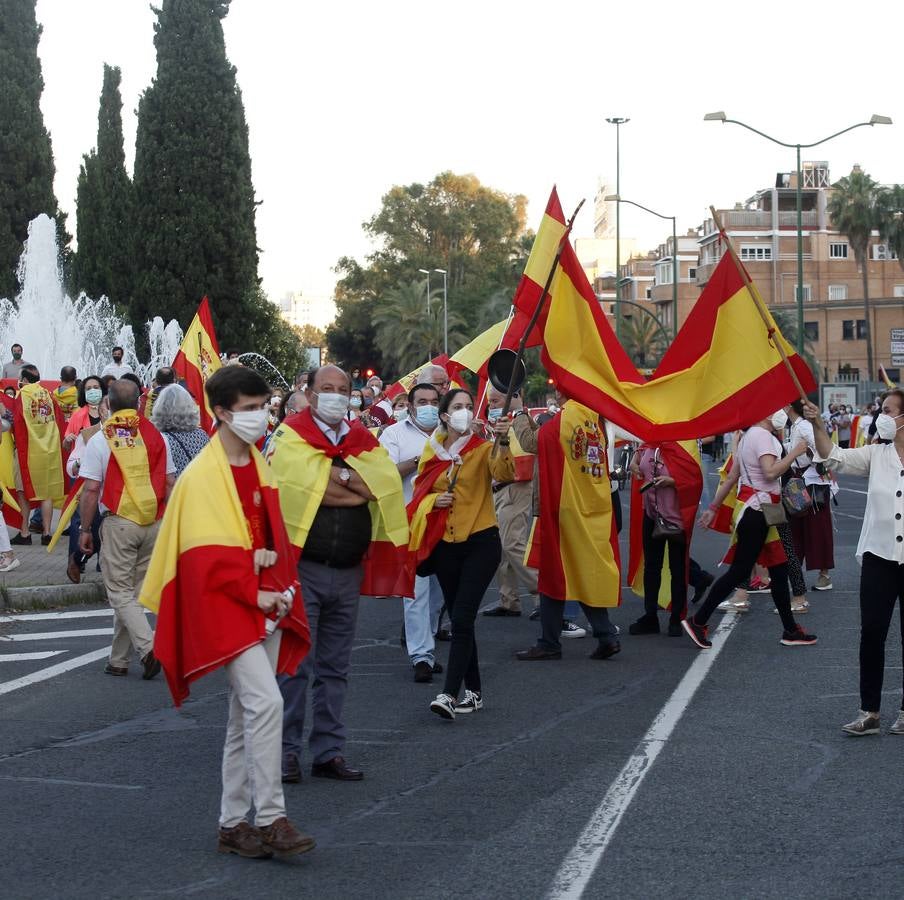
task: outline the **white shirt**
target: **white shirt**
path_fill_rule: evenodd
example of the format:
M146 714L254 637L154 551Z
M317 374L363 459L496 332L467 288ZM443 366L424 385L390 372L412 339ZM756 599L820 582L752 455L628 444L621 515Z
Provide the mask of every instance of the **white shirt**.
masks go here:
M105 366L101 373L101 378L111 374L117 379L121 378L124 374L128 374L133 372L132 368L128 365L123 363L119 364L112 362Z
M806 441L808 449L815 460L816 452L814 432L812 424L801 416L791 425L789 442L785 445L785 449L789 451L802 440ZM811 463L811 458L804 453L795 459L795 466L799 469L804 469L803 478L807 485L828 483L829 479L823 479L818 473L815 465Z
M100 482L102 494L105 474L111 457L111 450L102 429L92 436L86 445L81 457L81 464L78 474L85 479ZM175 475L176 469L171 453L168 442L164 441L166 448L166 475ZM99 507L101 513L107 512L108 508L100 502Z
M384 446L392 462L397 465L401 462L409 460L422 455L424 447L430 436L409 419L403 421L387 427L379 438L380 443ZM406 505L411 500L413 492L413 483L417 473L416 468L403 479L403 490Z
M825 462L827 468L843 473L868 477L867 501L861 533L856 552L857 559L861 563L863 554L867 552L886 560L904 564L904 468L894 444L872 444L860 448L844 449L834 446Z
M340 442L350 431L350 425L348 421L344 419L340 420L337 428L319 419L312 411L312 418L322 432L330 441L334 446L338 446Z

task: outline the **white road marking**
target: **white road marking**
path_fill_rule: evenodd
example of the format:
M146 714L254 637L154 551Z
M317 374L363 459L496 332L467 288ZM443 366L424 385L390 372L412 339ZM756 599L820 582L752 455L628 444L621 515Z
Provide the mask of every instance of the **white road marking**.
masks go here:
M7 662L14 662L46 659L65 652L65 650L54 650L50 651L25 653L0 654L0 663Z
M621 821L642 783L715 661L740 617L729 612L724 618L712 637L713 647L709 650L701 651L667 701L609 789L556 874L548 894L549 900L577 900L582 897Z
M0 775L0 780L18 782L62 785L67 786L88 787L114 789L121 790L144 790L144 785L127 785L108 783L98 783L68 779L50 778L45 778L25 776L14 776Z
M109 616L114 615L111 608L97 610L37 613L8 615L0 616L0 623L11 623L25 621L49 621Z
M100 636L113 634L113 628L102 628L100 629L87 629L49 632L23 633L4 635L0 635L0 643L5 641L28 642L32 641L53 640L68 638Z
M88 653L59 663L26 676L11 681L0 683L0 695L8 693L54 677L58 675L109 656L109 647Z

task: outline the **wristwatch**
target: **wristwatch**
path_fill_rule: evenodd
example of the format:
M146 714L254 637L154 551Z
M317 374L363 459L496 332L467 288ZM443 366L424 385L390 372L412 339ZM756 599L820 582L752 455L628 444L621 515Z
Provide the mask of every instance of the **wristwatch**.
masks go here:
M351 473L350 469L342 468L339 474L340 480L344 483L348 483L351 477Z

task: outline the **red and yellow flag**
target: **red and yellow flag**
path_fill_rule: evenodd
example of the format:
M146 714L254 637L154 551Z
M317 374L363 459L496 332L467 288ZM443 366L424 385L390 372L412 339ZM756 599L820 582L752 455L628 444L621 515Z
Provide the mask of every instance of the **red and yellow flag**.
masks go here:
M172 366L200 407L201 427L209 432L213 429L214 419L204 387L208 378L221 367L220 352L216 337L208 299L204 297L193 320L186 331L180 348L173 361Z
M29 501L53 500L56 505L65 498L64 464L66 455L62 447L62 436L65 429L61 410L54 402L50 392L39 383L23 385L15 401L14 424L15 445L24 491Z
M620 581L618 537L613 514L604 429L596 412L570 399L556 416L541 427L538 436L540 515L535 524L528 553L529 565L539 569L538 587L541 593L558 600L577 600L594 607L612 607L620 605Z
M252 539L226 453L216 434L177 481L169 500L138 601L157 615L154 650L163 667L176 706L188 696L190 683L227 663L266 638L266 618L256 603L263 576L254 573ZM270 589L298 588L296 567L298 555L288 540L279 507L275 479L255 448L250 449L261 487L261 499L278 562L264 571ZM309 629L301 594L297 593L289 614L279 622L282 634L276 672L294 674L310 647Z
M442 354L413 370L390 386L385 392L385 397L390 400L403 393L408 393L416 384L417 375L428 365L434 365L443 368L449 377L451 386L456 387L461 385L456 379L464 367L453 362L446 354Z
M351 423L350 430L340 445L333 445L315 423L310 408L287 418L274 433L268 445L267 460L272 468L279 486L281 508L289 539L294 546L302 550L327 486L333 459L340 457L360 476L376 499L370 503L372 530L371 544L363 562L364 572L361 593L372 596L392 596L407 554L408 528L401 478L385 449L365 427L356 422Z

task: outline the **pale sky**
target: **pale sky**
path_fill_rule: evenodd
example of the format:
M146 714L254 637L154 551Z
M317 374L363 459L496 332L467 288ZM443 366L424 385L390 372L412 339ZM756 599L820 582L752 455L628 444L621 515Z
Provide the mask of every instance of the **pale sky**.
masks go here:
M703 122L703 114L718 109L786 142L812 142L876 113L892 117L896 125L858 129L802 156L828 160L833 181L859 163L879 182L904 182L904 111L900 88L900 50L904 5L873 0L802 5L768 0L754 4L539 2L488 0L482 3L374 2L309 3L298 0L233 0L225 25L227 54L238 71L249 127L255 191L262 203L257 214L260 272L272 300L291 290L329 296L335 281L332 268L342 254L363 258L370 247L359 225L379 209L381 196L393 185L428 181L441 170L475 174L485 185L529 197L529 226L536 228L553 182L568 214L582 197L588 198L573 235L591 236L593 199L600 177L615 178L615 129L605 117L631 117L621 129L621 196L677 217L679 234L703 222L710 204L727 207L774 183L775 172L793 170L795 155L735 125ZM103 62L122 67L127 166L132 169L138 98L156 73L149 0L37 0L37 16L45 30L39 47L45 83L42 105L57 164L56 192L74 235L76 182L82 154L95 145ZM652 249L670 234L671 225L623 205L621 233Z

